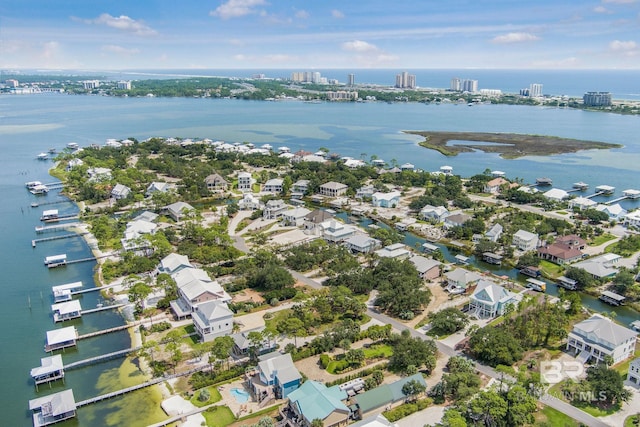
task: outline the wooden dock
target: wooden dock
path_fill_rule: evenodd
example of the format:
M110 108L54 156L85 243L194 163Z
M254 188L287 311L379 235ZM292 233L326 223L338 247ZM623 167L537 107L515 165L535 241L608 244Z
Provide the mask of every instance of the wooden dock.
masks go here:
M78 336L76 340L80 340L111 333L116 332L128 329L137 326L142 322L139 321L129 324L122 325L106 329L92 332Z
M32 247L36 247L37 243L39 243L51 241L64 239L76 237L80 237L85 235L89 233L85 232L82 232L84 233L76 233L50 237L46 238L42 238L34 239L30 242L32 242Z
M58 204L65 203L69 203L72 201L68 199L61 199L63 200L58 200L54 201L39 203L41 202L35 202L31 203L30 207L34 208L42 206Z
M47 223L62 221L74 219L79 219L79 215L80 214L76 213L75 214L71 214L59 215L55 217L47 218L41 218L41 221Z
M92 309L82 310L81 311L81 315L89 314L104 311L113 309L117 309L126 305L127 304L120 303L122 304L106 305Z
M111 285L106 285L104 286L85 289L70 292L72 296L86 293L99 291L108 289L114 287L122 285L120 284L109 284Z
M84 366L93 364L125 356L142 348L141 346L136 346L138 347L129 348L85 359L70 363L71 364L64 365L64 370L69 370L79 368Z
M35 228L35 232L38 233L42 233L50 231L64 230L65 229L77 227L81 225L81 223L75 222L71 223L66 223L53 225L43 226L36 226Z

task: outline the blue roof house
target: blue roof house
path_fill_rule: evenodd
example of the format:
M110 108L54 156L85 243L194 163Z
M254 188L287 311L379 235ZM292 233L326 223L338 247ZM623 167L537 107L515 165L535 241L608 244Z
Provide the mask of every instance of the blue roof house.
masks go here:
M350 415L350 409L342 402L348 398L347 392L336 386L328 388L323 384L312 380L307 380L300 388L289 394L289 408L294 412L297 424L304 427L309 427L314 419L321 419L324 427L340 427L348 424Z
M259 401L272 397L279 399L287 397L300 386L302 377L294 364L290 354L282 354L276 351L260 356L258 366L259 375L252 383L254 391L257 396Z

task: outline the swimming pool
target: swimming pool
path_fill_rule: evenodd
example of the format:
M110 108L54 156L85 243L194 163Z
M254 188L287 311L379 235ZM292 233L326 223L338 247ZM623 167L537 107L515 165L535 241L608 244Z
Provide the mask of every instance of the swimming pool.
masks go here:
M249 397L249 393L242 389L236 388L232 388L230 391L231 395L235 398L238 403L244 403L248 401Z

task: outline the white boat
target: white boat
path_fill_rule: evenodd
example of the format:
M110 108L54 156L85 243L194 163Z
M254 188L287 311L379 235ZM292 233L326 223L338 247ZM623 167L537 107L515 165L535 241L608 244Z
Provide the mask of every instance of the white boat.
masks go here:
M39 181L30 181L25 183L26 188L30 190L38 186L42 185L43 184Z
M48 158L48 154L43 152L39 154L38 153L37 158L39 160L47 160Z

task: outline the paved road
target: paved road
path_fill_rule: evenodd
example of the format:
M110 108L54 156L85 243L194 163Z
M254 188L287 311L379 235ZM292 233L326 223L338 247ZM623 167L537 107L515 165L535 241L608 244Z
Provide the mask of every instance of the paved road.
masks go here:
M612 426L571 405L561 400L547 394L539 398L540 402L569 416L575 420L589 427L610 427ZM376 310L373 306L374 294L372 295L367 303L367 313L370 317L379 321L383 324L389 324L395 329L400 331L404 330L408 330L412 336L421 339L426 339L426 336L420 332ZM500 378L509 379L491 367L474 362L477 371L489 377L498 379ZM451 347L446 345L439 341L435 341L438 351L447 357L458 356L466 357L465 355ZM291 274L298 280L313 288L318 289L322 288L322 285L313 279L309 278L298 272L290 270Z

